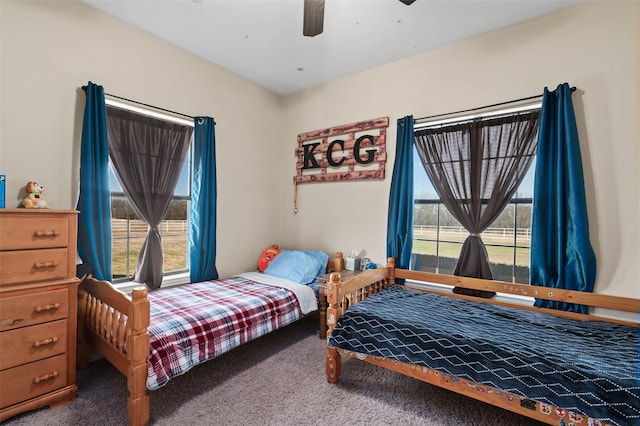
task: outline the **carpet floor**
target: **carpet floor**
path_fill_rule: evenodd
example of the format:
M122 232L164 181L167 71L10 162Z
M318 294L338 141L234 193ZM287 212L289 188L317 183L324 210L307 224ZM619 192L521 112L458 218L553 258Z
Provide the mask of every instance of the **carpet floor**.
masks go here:
M186 374L173 379L163 388L150 392L150 425L400 425L446 426L451 425L496 426L503 425L538 426L542 423L357 360L343 359L340 383L334 386L327 383L325 372L325 342L317 337L317 317L310 316L269 335L258 339L193 369ZM88 369L79 370L77 380L79 390L77 400L56 409L45 408L18 415L6 421L5 425L126 425L126 379L103 359L91 363Z

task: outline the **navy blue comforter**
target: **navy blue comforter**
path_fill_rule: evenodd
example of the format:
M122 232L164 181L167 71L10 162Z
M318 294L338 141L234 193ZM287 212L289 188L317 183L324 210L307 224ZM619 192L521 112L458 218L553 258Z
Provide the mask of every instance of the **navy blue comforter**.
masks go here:
M413 290L398 286L390 287L349 308L340 319L327 344L332 346L363 354L373 355L425 366L473 381L505 390L515 394L623 426L640 424L639 329L604 322L571 320L542 313L467 301Z

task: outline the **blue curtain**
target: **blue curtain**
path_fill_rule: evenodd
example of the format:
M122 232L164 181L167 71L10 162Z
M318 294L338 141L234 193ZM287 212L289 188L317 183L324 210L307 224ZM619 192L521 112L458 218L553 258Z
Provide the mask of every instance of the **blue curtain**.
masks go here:
M193 157L192 204L189 236L190 248L190 276L191 282L196 282L217 279L218 275L215 263L216 259L216 198L217 185L216 176L215 123L212 117L195 117Z
M411 257L413 228L413 156L414 122L413 116L410 115L398 120L397 125L396 152L389 199L387 238L387 256L395 258L397 267L409 270Z
M571 87L566 83L562 83L553 93L544 88L542 104L534 186L532 222L530 284L554 288L592 292L594 287L596 272L596 260L589 238L589 231L582 164L577 129L571 97ZM585 306L560 302L544 301L537 299L536 306L583 313L588 313Z
M86 100L83 123L81 145L80 168L80 191L77 207L79 211L78 224L78 253L83 262L89 265L92 274L96 279L112 281L112 249L110 199L108 176L108 148L104 91L102 87L89 82L86 88Z

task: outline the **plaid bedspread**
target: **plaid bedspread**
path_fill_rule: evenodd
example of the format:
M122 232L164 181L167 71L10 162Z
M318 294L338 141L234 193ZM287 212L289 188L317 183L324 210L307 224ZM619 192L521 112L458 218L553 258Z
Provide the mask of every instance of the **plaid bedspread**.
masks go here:
M289 290L256 282L245 278L235 277L222 280L210 281L169 288L148 294L151 307L151 321L148 329L150 336L150 354L147 362L148 366L147 389L152 390L162 387L172 378L185 373L196 365L220 355L240 345L291 323L302 317L302 313L295 295Z
M494 387L531 399L622 426L640 425L640 383L639 368L640 329L597 321L578 321L537 312L463 300L421 292L397 286L390 287L349 308L339 320L328 341L328 345L359 353L389 358L432 368L464 379ZM586 425L588 421L584 418L578 423Z

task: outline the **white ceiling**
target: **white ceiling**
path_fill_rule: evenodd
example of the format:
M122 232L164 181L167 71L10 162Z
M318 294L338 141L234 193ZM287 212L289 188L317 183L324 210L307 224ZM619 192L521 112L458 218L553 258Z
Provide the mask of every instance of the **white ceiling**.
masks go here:
M316 37L302 36L303 0L82 0L83 2L278 94L286 95L386 63L442 46L446 44L547 14L576 4L583 0L417 0L409 7L398 0L326 0L324 32Z

